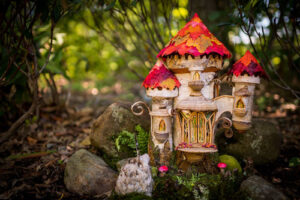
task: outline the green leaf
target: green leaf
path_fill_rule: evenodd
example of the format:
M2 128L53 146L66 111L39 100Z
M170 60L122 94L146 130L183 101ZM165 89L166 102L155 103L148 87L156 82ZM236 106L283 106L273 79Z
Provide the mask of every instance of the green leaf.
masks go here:
M300 158L298 157L294 157L290 159L289 163L289 167L295 167L300 165Z
M138 1L136 0L134 0L131 2L131 6L136 6L136 5Z
M116 2L116 0L113 0L110 4L105 6L104 11L107 11L111 9L115 6Z

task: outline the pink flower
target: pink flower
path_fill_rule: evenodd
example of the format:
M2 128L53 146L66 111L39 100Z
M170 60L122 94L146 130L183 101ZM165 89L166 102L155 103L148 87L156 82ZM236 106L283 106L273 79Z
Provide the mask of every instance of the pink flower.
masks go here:
M227 164L225 163L220 162L220 164L219 162L217 166L219 167L217 168L223 169L227 167Z
M168 171L168 167L164 165L159 167L159 172L167 172Z

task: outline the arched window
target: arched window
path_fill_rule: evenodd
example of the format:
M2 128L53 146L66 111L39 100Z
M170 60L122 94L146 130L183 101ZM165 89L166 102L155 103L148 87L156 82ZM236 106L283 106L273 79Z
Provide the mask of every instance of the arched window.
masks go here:
M245 108L244 102L243 102L241 98L237 101L236 106L236 108Z
M213 144L214 140L214 136L213 129L215 117L215 112L192 112L188 115L183 111L182 111L179 119L181 124L181 141L190 144L194 147L200 147L204 144Z
M166 126L164 120L161 120L159 124L159 131L165 131L166 130Z
M193 80L200 80L200 76L198 72L195 72L193 76Z

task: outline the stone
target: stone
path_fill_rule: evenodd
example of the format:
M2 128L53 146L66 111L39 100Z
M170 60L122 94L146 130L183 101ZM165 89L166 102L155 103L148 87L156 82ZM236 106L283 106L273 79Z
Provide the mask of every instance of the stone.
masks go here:
M132 158L127 158L120 160L116 163L117 170L120 172L121 168L126 164L129 162L127 161L131 161L129 160L134 159L134 157L130 157Z
M262 165L274 162L278 158L280 151L280 147L282 140L282 136L277 126L273 123L269 121L261 119L254 119L251 129L243 133L240 133L234 130L234 136L229 139L225 137L223 132L218 132L216 136L216 141L220 154L228 154L233 156L238 159L243 160L252 160L255 165Z
M118 152L115 146L115 140L118 136L121 131L124 130L131 132L135 132L135 126L139 124L144 130L149 131L150 125L150 118L146 108L143 115L139 116L135 116L131 111L131 103L112 103L104 112L104 113L95 120L92 126L92 130L90 135L91 143L92 145L101 150L108 155L113 157L126 158L130 157L126 151Z
M273 185L262 178L258 176L252 176L242 182L240 189L248 195L253 200L287 200L288 198L280 191L273 186Z
M123 195L135 192L139 193L143 193L147 195L147 196L151 196L152 194L153 184L153 180L151 174L150 166L149 164L150 158L147 153L143 155L139 157L141 158L136 158L129 160L127 164L126 164L122 167L119 175L117 180L115 190L117 194Z
M225 168L231 171L234 171L235 169L238 170L239 173L243 172L242 171L242 169L239 163L233 156L227 155L223 155L219 156L219 158L220 162L225 163L226 163L227 167Z
M90 196L108 194L112 191L115 186L115 183L117 179L117 173L113 170L99 157L95 155L84 149L79 150L70 157L66 165L64 176L64 182L68 190L72 192L76 193L80 195L92 195Z

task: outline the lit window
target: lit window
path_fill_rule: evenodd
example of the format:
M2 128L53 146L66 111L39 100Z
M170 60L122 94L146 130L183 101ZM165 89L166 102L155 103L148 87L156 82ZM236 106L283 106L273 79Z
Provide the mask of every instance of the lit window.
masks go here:
M198 72L195 72L193 76L193 80L200 80L200 76Z
M236 104L236 107L239 108L245 108L245 106L242 100L243 99L239 99Z
M166 126L164 120L161 120L159 124L159 131L165 131L166 130Z

